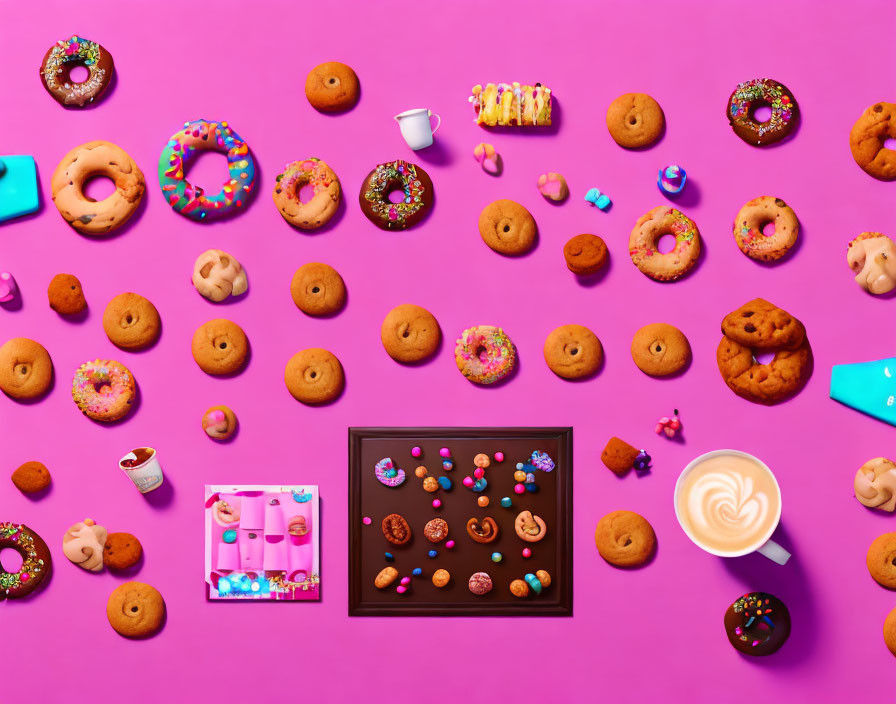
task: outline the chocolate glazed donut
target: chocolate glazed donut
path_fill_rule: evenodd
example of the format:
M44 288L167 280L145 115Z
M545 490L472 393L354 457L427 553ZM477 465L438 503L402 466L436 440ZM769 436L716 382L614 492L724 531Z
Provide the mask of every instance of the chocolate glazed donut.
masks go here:
M40 70L42 82L48 93L58 102L64 106L75 107L83 107L100 97L111 82L115 70L111 54L98 43L73 35L70 39L57 41L45 54ZM74 82L70 76L72 69L78 66L88 69L88 78L82 82Z
M6 598L19 598L27 596L37 588L50 572L52 563L50 552L45 542L33 531L24 525L7 522L0 522L0 549L9 548L17 552L22 557L22 565L16 573L7 572L0 566L0 601Z
M367 218L379 227L386 230L401 230L411 227L421 221L428 213L434 203L434 193L432 181L426 172L418 166L402 160L398 160L378 165L370 172L363 182L359 196L361 208ZM404 191L404 197L400 203L389 202L389 192L396 191Z

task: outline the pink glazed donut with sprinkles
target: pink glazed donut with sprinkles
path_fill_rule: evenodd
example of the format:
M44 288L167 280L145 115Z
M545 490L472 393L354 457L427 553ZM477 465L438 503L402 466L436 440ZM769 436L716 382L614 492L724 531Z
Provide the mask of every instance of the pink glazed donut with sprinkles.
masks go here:
M106 422L114 422L126 416L132 408L136 393L135 378L125 366L115 361L107 360L95 360L81 365L75 373L72 384L72 397L83 414L94 420Z
M484 385L492 384L507 376L515 366L516 354L514 344L502 329L494 326L477 326L463 331L456 344L455 357L458 368L465 377L472 382Z
M184 123L184 128L169 139L159 158L158 175L162 190L168 202L176 212L198 221L213 219L231 214L246 205L253 188L255 179L255 163L247 145L226 121L209 122L202 119ZM229 176L220 192L210 196L206 195L203 188L191 184L184 176L185 167L199 150L212 150L225 153L227 157Z

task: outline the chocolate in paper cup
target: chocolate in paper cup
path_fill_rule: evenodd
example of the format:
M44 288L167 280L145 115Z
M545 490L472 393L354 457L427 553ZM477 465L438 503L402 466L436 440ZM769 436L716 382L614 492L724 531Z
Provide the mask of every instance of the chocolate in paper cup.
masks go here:
M156 450L149 447L139 447L125 455L119 462L119 467L130 479L141 493L146 494L160 487L163 482L163 475Z

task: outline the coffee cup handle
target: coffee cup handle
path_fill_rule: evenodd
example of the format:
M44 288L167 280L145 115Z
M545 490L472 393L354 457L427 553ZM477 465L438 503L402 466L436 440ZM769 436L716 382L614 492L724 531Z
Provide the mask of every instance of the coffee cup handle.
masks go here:
M437 122L435 128L432 129L432 134L436 134L435 133L439 128L441 123L441 119L439 115L438 114L434 114L430 112L430 117L434 117L435 118Z
M791 557L791 554L776 542L769 540L758 548L758 552L764 556L780 565L785 565Z

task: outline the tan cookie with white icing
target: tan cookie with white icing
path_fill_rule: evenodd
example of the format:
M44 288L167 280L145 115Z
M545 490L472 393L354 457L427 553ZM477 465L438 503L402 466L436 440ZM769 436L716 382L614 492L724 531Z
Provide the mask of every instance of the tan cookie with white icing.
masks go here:
M237 259L224 251L216 249L211 249L202 253L195 262L192 277L193 285L202 296L214 302L220 302L231 296L241 295L246 292L248 285L246 273Z
M874 295L885 294L896 288L896 243L889 237L879 232L864 232L849 243L847 255L847 262L854 273L856 282L865 290Z
M891 512L896 511L896 463L884 457L877 457L864 463L855 475L854 484L855 495L858 501L865 506Z
M104 527L98 526L92 519L86 519L82 522L76 523L67 530L63 538L63 552L67 559L82 568L92 572L100 572L103 568L103 551L107 536L107 531Z

